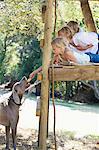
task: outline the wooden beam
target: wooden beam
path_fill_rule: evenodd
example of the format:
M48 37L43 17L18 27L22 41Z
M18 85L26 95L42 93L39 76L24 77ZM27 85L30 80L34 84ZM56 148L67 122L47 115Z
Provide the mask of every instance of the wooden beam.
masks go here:
M46 150L46 145L47 129L47 124L48 108L48 103L49 91L48 93L49 88L48 71L49 64L50 60L51 52L51 47L52 31L52 8L53 0L47 0L46 10L45 17L45 21L44 38L44 42L43 59L42 67L43 71L43 77L41 85L41 103L40 120L40 126L39 143L39 150Z
M54 77L55 81L72 81L87 80L99 80L99 66L91 65L87 66L88 65L84 66L67 66L56 68L54 68ZM49 80L51 80L51 75L52 73L51 68L49 68Z
M86 26L87 26L88 31L92 31L97 32L93 18L90 7L88 1L89 0L80 0L81 7L84 18Z

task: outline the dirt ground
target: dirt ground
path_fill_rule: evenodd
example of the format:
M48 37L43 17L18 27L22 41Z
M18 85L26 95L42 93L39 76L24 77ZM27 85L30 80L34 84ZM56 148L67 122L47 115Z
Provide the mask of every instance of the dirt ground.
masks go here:
M57 150L99 150L98 145L95 144L98 142L98 138L96 137L90 137L92 136L80 138L79 139L75 138L74 137L72 133L66 132L68 133L64 132L66 133L57 133L56 138L57 136ZM38 132L36 130L26 129L18 129L17 140L17 150L38 150ZM0 150L5 150L5 138L4 127L0 126ZM54 146L53 133L49 133L49 136L47 142L47 150L53 150L55 149ZM10 147L12 150L11 146L12 148L12 141L10 136Z

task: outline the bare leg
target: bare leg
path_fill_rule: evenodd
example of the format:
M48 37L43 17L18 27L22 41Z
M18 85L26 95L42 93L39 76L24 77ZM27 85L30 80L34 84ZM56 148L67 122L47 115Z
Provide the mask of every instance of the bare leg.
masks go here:
M10 126L6 126L5 128L6 134L6 150L9 150L9 138L10 130Z

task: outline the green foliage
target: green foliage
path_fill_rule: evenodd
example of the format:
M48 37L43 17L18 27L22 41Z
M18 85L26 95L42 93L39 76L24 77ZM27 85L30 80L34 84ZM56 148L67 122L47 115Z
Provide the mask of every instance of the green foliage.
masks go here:
M80 2L78 1L60 0L62 1L58 1L57 12L57 30L63 26L67 24L65 23L71 20L73 20L79 22L79 23L84 30L86 30L86 27L84 23L84 17L83 17L80 5ZM90 4L91 9L97 29L99 29L99 4L96 0L96 2L91 1Z
M40 66L41 66L42 53L40 47L39 48L39 44L38 40L32 37L28 37L28 38L26 37L25 41L26 40L25 44L21 50L19 50L23 52L22 53L20 56L21 56L21 60L19 65L20 67L18 75L19 73L19 77L22 77L24 75L28 76L29 74L30 73L34 70Z
M99 2L98 1L94 2L96 1L92 2L92 4L90 1L90 5L92 12L95 23L98 31L99 33Z
M0 15L0 23L1 21L0 27L0 31L5 34L12 36L16 34L18 32L22 34L29 35L38 35L43 30L43 26L42 21L40 14L40 5L39 0L34 0L36 1L31 0L27 1L27 0L20 1L22 0L13 0L15 1L10 0L6 0L6 2L4 4L4 9L1 10Z
M11 76L15 78L20 78L24 75L29 75L30 72L41 64L41 51L39 47L39 43L37 39L38 38L42 37L43 32L43 27L42 20L40 12L40 5L39 0L33 0L35 1L29 0L30 1L24 0L13 0L15 1L9 0L7 0L2 3L0 3L2 7L2 9L0 9L0 23L1 21L0 28L0 39L3 39L0 43L0 79L1 83L4 79L4 76ZM2 37L1 35L3 35L3 38Z
M25 75L28 76L31 71L39 67L41 65L41 61L42 55L41 50L39 46L39 43L37 39L32 37L33 36L27 36L19 34L18 35L13 37L13 38L8 38L7 43L8 44L6 53L4 59L2 64L1 62L1 81L3 80L4 76L12 76L12 78L16 79L20 79L21 77ZM12 40L13 39L13 42ZM10 42L11 41L11 44Z

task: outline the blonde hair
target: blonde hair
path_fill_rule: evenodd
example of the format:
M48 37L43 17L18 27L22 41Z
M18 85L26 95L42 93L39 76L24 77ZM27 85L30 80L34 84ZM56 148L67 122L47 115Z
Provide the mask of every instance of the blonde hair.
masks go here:
M51 43L51 45L55 45L56 47L65 49L68 43L63 39L65 38L59 37L55 38Z
M58 31L58 36L61 32L65 34L63 35L65 35L67 39L71 40L73 36L72 32L69 26L66 26L62 28Z
M78 23L75 21L70 21L67 23L67 27L68 25L71 29L73 35L78 32L79 32L80 28Z
M61 63L63 64L65 60L64 59L64 52L68 51L69 49L68 48L68 44L66 40L65 42L65 39L61 37L58 37L54 39L51 43L52 47L54 46L61 49L60 50L58 57L58 62L57 61L57 57L56 60L54 55L53 59L54 57L54 61L56 61L56 63ZM53 50L54 50L54 49L53 48Z

